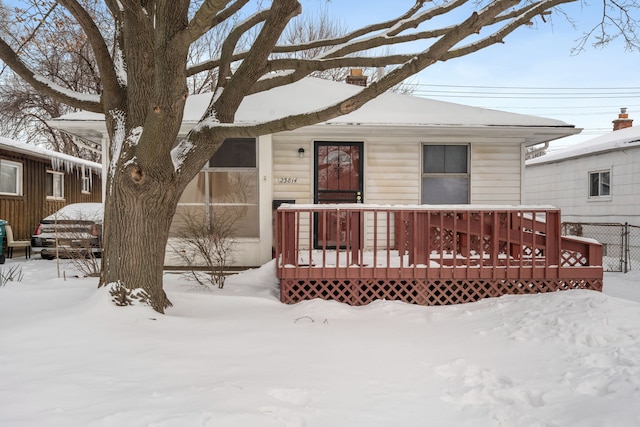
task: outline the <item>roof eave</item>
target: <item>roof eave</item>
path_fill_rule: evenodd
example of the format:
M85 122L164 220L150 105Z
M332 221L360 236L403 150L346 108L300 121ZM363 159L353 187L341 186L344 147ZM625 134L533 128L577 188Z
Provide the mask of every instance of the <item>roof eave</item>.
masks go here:
M441 130L443 134L474 132L482 131L490 133L524 137L524 145L534 145L555 140L580 133L583 130L572 125L562 126L498 125L436 124L376 123L356 123L324 122L287 132L304 132L325 130L329 128L338 128L354 130L375 129L401 130L405 132L424 131L428 129L431 134L438 134ZM98 120L55 120L48 120L48 124L69 134L100 144L107 133L104 121ZM179 133L183 135L190 131L197 123L183 120Z
M93 162L62 153L56 154L48 154L23 148L15 145L3 144L0 140L0 148L15 153L50 161L55 158L56 158L62 161L67 161L72 163L75 165L88 167L94 169L100 169L103 167L99 163Z

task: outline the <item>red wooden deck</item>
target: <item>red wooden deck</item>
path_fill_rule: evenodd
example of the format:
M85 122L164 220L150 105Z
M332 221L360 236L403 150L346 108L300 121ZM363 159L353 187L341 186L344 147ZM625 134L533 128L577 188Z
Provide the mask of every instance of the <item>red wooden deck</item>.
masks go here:
M280 280L282 302L293 303L313 298L332 299L355 305L366 304L377 299L397 300L424 305L456 304L509 294L526 294L571 289L589 289L602 291L602 246L595 241L561 236L560 210L553 208L525 207L484 208L471 205L445 207L425 206L409 207L348 204L344 205L283 205L276 212L276 245L277 275Z

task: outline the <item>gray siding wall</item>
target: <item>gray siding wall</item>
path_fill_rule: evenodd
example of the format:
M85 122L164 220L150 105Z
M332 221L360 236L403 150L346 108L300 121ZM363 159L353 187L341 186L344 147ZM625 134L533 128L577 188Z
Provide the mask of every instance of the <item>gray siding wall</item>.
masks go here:
M633 147L628 149L602 153L551 163L527 165L525 175L525 201L529 204L550 204L561 208L563 221L576 222L610 222L621 223L628 222L634 225L640 225L640 148ZM593 198L589 196L589 172L611 170L611 196Z

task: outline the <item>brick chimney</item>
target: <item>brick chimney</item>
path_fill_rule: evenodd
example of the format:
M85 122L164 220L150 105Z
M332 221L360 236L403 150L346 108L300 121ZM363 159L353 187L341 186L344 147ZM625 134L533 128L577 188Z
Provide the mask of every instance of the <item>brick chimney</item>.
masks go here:
M613 125L613 131L615 131L626 128L632 127L633 121L633 119L629 119L627 112L627 108L621 108L620 110L620 114L618 115L618 119L612 121Z
M367 81L368 77L364 75L363 74L363 70L361 69L350 69L350 73L348 77L346 79L346 83L364 87L368 86L367 85Z

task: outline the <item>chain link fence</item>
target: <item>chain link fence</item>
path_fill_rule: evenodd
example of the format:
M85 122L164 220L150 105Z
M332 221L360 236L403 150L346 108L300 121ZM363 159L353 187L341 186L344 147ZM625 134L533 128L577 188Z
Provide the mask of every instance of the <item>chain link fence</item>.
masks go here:
M625 272L640 269L640 227L626 223L625 224L605 223L583 223L567 222L562 224L562 234L568 236L573 236L591 238L596 240L603 245L603 263L604 271L613 272Z

